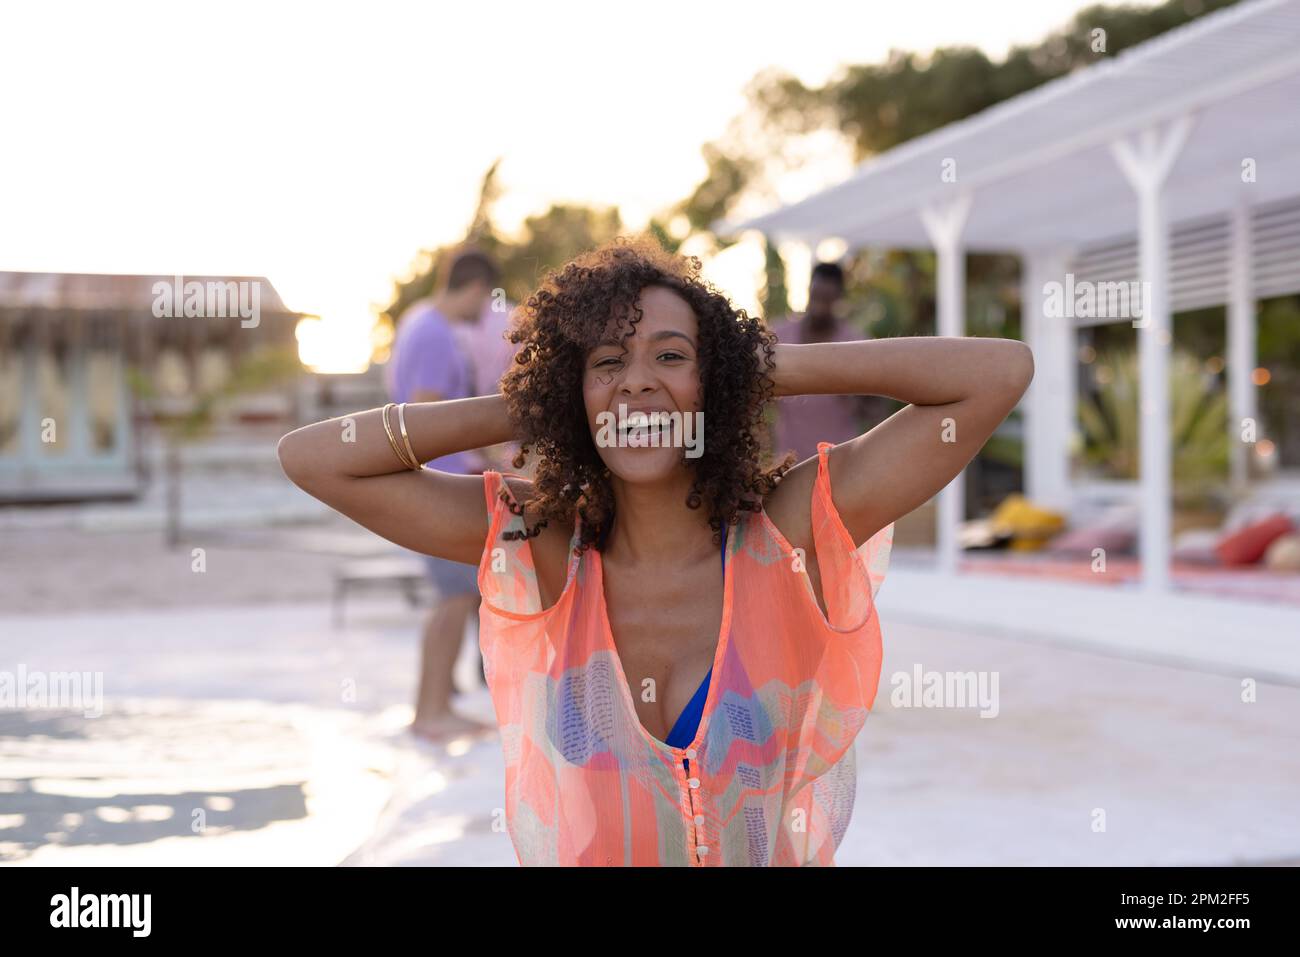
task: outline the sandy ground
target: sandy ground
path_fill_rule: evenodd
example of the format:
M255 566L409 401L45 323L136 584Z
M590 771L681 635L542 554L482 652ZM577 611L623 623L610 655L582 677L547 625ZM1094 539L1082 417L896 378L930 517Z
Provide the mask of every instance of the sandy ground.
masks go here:
M447 750L415 745L401 733L413 687L418 614L379 596L359 603L344 629L332 630L324 603L0 617L0 667L103 672L103 716L89 718L69 711L9 713L0 722L0 858L10 863L229 863L512 866L516 861L507 836L493 826L503 802L500 746L495 736ZM858 739L860 777L854 818L836 859L841 865L1228 864L1300 862L1300 824L1293 815L1300 782L1300 689L1260 684L1257 703L1243 704L1238 680L1019 641L885 622L886 658L876 709ZM923 670L986 671L999 675L998 716L982 719L976 709L904 707L890 700L894 676ZM491 716L486 691L479 690L459 702L468 713Z
M323 600L331 595L335 571L350 560L375 554L407 554L340 517L323 523L267 529L217 529L186 534L178 548L168 549L159 531L86 532L68 528L8 529L0 533L0 614L34 614L100 610L226 606Z
M362 623L335 631L323 604L118 611L0 618L0 671L78 672L93 676L73 709L0 709L0 859L8 863L336 864L368 837L392 792L396 763L406 750L419 750L403 732L414 688L418 615L376 596L355 611Z
M407 554L340 517L292 525L223 524L200 512L177 549L166 548L160 528L97 531L76 527L97 516L109 529L147 510L10 510L0 522L0 673L25 669L100 673L103 713L0 707L0 863L336 863L367 839L392 789L397 760L418 746L403 731L410 717L422 608L412 609L398 590L382 589L348 598L348 619L369 607L380 624L338 631L329 617L336 573L351 561ZM469 653L459 671L468 685L476 679L477 658ZM421 603L433 599L430 590L419 589Z

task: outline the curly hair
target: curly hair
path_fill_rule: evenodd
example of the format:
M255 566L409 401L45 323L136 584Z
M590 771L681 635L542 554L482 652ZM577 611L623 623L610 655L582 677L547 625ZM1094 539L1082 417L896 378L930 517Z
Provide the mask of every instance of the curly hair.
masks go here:
M516 310L508 339L520 347L511 368L503 375L499 385L521 444L513 465L521 469L531 448L538 455L531 498L514 512L532 511L538 523L511 537L534 537L551 519L571 521L575 510L582 518L580 548L602 547L613 516L614 502L609 473L592 438L583 400L584 363L616 316L625 342L643 315L635 303L646 286L661 286L676 292L690 305L698 321L698 350L702 404L710 434L699 457L683 459L694 472L686 506L706 509L718 545L724 524L737 524L740 510L756 511L793 462L792 454L776 465L768 464L762 414L773 395L774 335L700 277L700 259L667 253L653 238L621 236L546 274L537 289Z

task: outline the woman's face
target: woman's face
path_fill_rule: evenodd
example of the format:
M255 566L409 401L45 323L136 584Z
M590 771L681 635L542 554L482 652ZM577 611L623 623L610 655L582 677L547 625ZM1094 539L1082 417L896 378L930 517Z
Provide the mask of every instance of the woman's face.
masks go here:
M583 381L584 401L590 430L601 458L613 475L630 482L659 482L685 467L684 456L701 454L703 437L700 374L698 359L698 322L689 304L671 289L650 285L641 292L637 304L643 314L632 335L619 344L619 328L611 322L607 337L586 356ZM653 417L635 418L634 412L679 413L656 422ZM665 424L663 431L653 426Z

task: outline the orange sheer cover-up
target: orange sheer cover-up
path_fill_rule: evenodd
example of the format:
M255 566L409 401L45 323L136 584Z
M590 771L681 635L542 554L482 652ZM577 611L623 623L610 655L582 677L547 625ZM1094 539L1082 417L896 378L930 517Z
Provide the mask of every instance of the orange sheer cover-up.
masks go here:
M480 643L505 755L505 821L520 863L529 866L831 866L853 810L856 779L854 740L874 703L881 667L881 632L873 598L887 570L894 526L889 524L856 549L832 502L827 460L830 443L822 442L811 505L814 542L827 614L822 615L801 556L763 512L746 512L727 535L723 616L708 694L695 738L686 748L673 748L649 734L639 721L606 615L600 554L593 548L578 554L579 518L575 522L565 589L552 606L542 609L529 540L504 540L501 533L525 528L498 493L510 494L501 472L484 473L490 528L479 567Z

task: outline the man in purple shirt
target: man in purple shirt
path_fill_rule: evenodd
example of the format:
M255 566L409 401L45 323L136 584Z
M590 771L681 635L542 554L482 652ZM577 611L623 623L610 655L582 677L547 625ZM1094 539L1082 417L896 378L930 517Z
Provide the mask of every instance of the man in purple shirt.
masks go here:
M520 347L507 339L515 304L501 296L493 295L476 324L461 327L466 332L461 344L469 357L476 395L489 395L499 392L499 381L512 363ZM513 441L475 451L482 468L505 472L523 472L512 461L519 450L519 442Z
M472 327L480 321L502 279L495 261L481 251L466 248L453 255L449 269L440 272L440 287L432 298L412 303L401 316L387 372L389 391L393 402L424 402L460 399L495 390L495 382L480 387L475 381L475 364L467 351ZM476 566L422 555L439 595L423 630L421 674L412 731L425 738L439 740L492 727L460 716L451 709L450 702L454 688L452 674L469 616L477 609L479 598ZM430 461L427 466L442 471L470 474L482 471L482 460L473 452L460 452Z
M818 441L827 441L837 444L858 436L863 430L861 397L842 395L802 395L778 399L773 451L778 459L793 449L799 462L815 455ZM806 312L800 317L793 317L774 324L772 328L781 343L805 343L850 341L862 338L838 316L844 300L845 285L842 268L835 263L823 262L816 265L812 272Z

